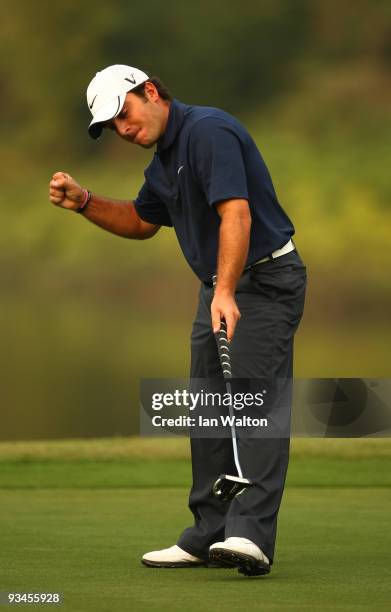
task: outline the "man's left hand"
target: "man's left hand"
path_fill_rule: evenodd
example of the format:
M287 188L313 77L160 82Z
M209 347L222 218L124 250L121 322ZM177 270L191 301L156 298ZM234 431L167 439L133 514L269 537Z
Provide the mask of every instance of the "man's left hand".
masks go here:
M237 323L241 316L241 314L237 306L234 296L230 293L219 293L217 291L211 304L211 315L213 332L217 333L220 329L221 320L224 319L226 321L227 329L227 338L229 342L232 340Z

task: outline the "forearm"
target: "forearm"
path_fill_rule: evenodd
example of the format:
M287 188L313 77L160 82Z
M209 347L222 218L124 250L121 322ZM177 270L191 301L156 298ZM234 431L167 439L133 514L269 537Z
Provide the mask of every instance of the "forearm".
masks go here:
M251 223L251 219L249 215L233 215L227 214L222 217L219 232L218 262L217 269L217 278L216 293L227 294L233 295L247 260L249 247Z
M86 201L87 191L66 172L55 172L49 184L49 198L51 203L64 209L78 212L94 224L110 232L123 237L138 239L150 238L160 229L160 225L153 224L143 220L138 215L134 203L130 201L115 200L92 193Z
M126 238L141 239L150 237L153 234L148 234L142 224L132 201L120 200L115 200L92 193L91 198L86 209L80 214L96 225L112 233Z

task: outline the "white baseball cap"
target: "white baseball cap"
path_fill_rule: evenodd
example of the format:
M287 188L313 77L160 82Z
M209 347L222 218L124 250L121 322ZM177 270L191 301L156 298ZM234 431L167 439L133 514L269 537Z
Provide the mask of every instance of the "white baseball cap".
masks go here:
M94 139L98 139L103 131L102 123L107 121L117 116L120 112L125 101L126 93L148 80L148 75L139 69L125 65L112 65L96 73L95 77L91 81L86 91L88 105L93 117L88 129L90 136Z

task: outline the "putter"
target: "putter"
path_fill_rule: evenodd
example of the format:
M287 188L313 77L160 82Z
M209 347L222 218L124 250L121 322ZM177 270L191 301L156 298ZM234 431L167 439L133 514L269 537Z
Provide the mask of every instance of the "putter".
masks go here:
M243 476L239 460L235 424L231 424L231 435L235 464L238 474L237 476L222 474L218 477L213 486L213 494L222 502L230 501L236 496L244 492L248 487L252 485L251 481ZM232 376L230 353L227 337L227 328L226 321L222 319L220 325L220 330L215 334L217 342L218 351L221 365L226 386L227 393L232 397L232 388L230 380ZM234 416L232 400L228 406L230 417ZM213 275L213 287L216 288L217 276Z

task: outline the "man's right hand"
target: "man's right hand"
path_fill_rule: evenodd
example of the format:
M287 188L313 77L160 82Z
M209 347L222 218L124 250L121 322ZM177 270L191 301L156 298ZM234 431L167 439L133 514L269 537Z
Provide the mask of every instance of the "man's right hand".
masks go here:
M88 208L81 215L96 225L116 235L131 239L147 239L155 235L160 228L160 225L150 223L142 219L138 214L133 201L129 200L115 200L95 194L90 198ZM77 211L84 203L88 194L68 173L58 172L53 175L49 185L49 199L52 204L70 210Z
M85 191L69 174L62 172L58 172L53 175L49 185L49 198L51 203L57 206L70 210L77 210L83 202L85 198Z

